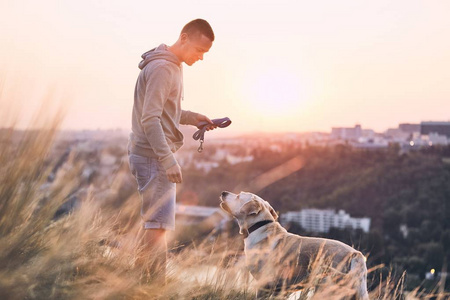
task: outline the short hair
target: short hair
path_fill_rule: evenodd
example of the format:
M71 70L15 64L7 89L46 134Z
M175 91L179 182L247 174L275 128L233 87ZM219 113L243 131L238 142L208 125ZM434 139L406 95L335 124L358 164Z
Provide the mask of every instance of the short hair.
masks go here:
M188 35L193 36L203 34L213 42L215 37L212 28L209 23L205 20L201 19L195 19L186 24L183 28L181 32L181 34L183 33L187 33Z

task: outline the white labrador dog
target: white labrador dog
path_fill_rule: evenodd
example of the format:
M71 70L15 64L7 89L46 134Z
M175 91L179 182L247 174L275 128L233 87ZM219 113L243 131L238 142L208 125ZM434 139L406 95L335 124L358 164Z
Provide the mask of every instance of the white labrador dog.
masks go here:
M320 238L303 237L289 233L277 222L278 215L268 202L253 194L244 192L237 195L229 192L222 192L220 207L236 219L240 228L240 233L244 235L246 262L249 271L257 281L259 289L258 296L265 292L271 294L288 290L297 284L301 286L308 280L315 280L308 276L320 271L315 277L327 279L341 277L340 283L342 287L343 277L347 280L347 295L360 299L368 299L367 286L367 270L364 257L360 252L339 241L335 240Z

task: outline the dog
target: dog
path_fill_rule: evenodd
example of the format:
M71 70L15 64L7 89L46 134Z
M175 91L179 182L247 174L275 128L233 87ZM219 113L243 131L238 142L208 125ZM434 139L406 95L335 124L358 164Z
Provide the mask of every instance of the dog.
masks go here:
M268 202L253 193L242 192L237 194L225 191L220 196L220 208L237 220L241 233L244 237L246 266L256 281L258 287L257 298L269 295L276 295L291 290L295 287L303 287L308 280L321 280L317 284L323 283L324 280L331 280L342 287L342 282L346 282L345 287L348 296L358 299L368 299L367 286L367 271L364 254L339 241L330 239L305 237L289 233L277 221L278 215ZM315 292L313 288L309 292Z

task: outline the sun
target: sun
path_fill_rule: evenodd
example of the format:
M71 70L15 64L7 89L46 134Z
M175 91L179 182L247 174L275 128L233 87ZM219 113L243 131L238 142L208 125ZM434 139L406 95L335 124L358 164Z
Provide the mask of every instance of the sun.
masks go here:
M264 117L270 118L274 117L279 118L284 116L291 117L299 112L305 100L304 93L300 78L295 74L291 72L277 70L273 70L258 74L249 80L248 89L248 93L246 96L246 100L251 107L249 108Z

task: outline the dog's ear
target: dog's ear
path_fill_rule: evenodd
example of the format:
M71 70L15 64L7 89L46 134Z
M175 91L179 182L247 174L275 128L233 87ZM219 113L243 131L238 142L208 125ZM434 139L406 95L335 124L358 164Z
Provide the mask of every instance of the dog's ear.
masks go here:
M254 215L258 214L261 210L262 208L260 203L258 203L260 202L254 199L256 198L252 198L252 199L243 205L240 210L240 213L246 215Z
M278 215L274 209L270 206L270 209L269 209L272 216L274 217L275 221L278 219Z
M277 220L279 216L278 215L271 205L266 201L264 199L264 202L266 206L269 210L269 211L273 217L275 221Z

